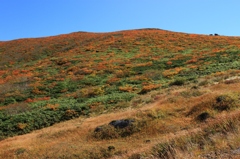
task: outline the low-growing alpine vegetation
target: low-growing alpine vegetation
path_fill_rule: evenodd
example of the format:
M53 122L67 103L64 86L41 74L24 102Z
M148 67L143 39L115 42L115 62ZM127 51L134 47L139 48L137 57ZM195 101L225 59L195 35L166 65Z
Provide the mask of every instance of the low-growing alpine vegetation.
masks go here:
M157 29L141 29L106 33L96 33L78 32L70 34L43 38L17 40L0 43L0 149L1 147L0 158L82 158L86 159L99 158L177 158L203 158L207 156L215 158L236 156L240 145L238 132L239 128L240 72L240 37L214 36L180 33ZM224 149L227 153L219 153Z

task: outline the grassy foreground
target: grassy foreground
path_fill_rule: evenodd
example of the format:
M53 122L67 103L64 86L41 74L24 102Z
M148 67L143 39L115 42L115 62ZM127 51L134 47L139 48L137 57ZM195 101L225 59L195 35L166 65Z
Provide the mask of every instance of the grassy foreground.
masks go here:
M239 103L240 97L240 80L221 80L218 84L206 86L199 86L200 83L184 86L176 86L159 91L152 92L142 97L143 99L150 98L154 100L146 105L135 107L131 107L118 111L90 117L81 117L54 125L48 128L41 129L28 134L6 139L0 142L0 158L84 158L94 159L101 158L127 158L131 159L142 158L228 158L239 158L240 135L239 137L240 119ZM141 124L136 125L138 130L126 137L116 136L113 129L108 130L108 133L104 133L106 138L99 138L95 135L94 130L97 126L107 124L113 120L121 119L134 118Z

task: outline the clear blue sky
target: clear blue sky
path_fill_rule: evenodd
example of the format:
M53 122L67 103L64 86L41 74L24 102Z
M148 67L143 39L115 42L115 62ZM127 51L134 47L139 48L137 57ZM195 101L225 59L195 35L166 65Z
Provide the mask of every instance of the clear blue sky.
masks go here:
M95 32L109 32L123 30L145 28L156 28L180 32L204 34L217 33L223 35L236 36L240 36L240 13L239 9L240 5L240 0L0 0L0 41L4 41L21 38L50 36L80 31Z

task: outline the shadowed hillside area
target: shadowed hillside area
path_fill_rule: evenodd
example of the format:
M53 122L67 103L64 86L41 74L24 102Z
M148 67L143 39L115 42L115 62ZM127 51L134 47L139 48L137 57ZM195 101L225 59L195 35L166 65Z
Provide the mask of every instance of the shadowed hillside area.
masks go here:
M23 159L40 158L78 158L82 159L121 158L135 159L150 158L207 158L240 158L240 70L240 37L215 36L181 33L151 28L147 29L130 30L106 33L98 33L78 32L56 36L30 39L22 39L4 42L0 42L0 158L10 159L15 158Z

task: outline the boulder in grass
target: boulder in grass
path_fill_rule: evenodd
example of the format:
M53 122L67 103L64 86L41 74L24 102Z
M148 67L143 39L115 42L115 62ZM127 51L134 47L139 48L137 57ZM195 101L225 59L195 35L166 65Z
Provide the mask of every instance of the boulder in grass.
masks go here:
M115 128L122 129L132 125L135 120L131 119L123 119L121 120L114 120L112 121L107 125L112 126ZM103 126L99 126L95 128L94 132L100 132L107 128L109 126L105 125L101 125Z
M134 120L130 119L124 119L120 120L114 120L109 123L109 125L114 126L114 128L118 128L121 129L129 126L133 124L133 122L136 122Z
M99 126L95 128L93 136L98 139L111 139L123 137L129 136L136 132L140 131L140 129L143 125L142 123L134 119L123 119L119 120L114 120L107 124Z

